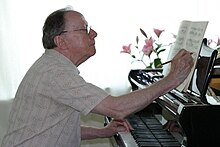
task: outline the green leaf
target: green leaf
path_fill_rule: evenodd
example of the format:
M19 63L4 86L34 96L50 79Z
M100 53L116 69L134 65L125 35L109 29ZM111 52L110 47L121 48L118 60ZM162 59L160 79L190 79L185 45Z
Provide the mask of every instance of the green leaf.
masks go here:
M157 56L162 52L166 50L167 49L162 49L157 52Z
M157 68L162 68L162 64L161 66L162 63L160 58L155 58L154 61L154 67Z
M157 46L161 47L162 45L163 44L155 43Z
M155 49L156 53L160 48L158 45Z
M158 46L154 49L157 51L161 48L162 44L160 44L154 43Z
M147 38L148 38L147 35L144 30L140 28L141 33Z
M145 67L147 68L153 68L153 62L152 62L147 66Z
M152 65L148 65L150 66L145 67L149 69L150 67L152 69L153 68Z

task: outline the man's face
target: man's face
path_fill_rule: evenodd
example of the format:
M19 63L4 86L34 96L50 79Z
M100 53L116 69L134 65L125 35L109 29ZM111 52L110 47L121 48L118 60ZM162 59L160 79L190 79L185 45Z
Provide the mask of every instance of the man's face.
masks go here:
M75 12L69 12L65 14L65 30L63 31L64 33L62 34L65 39L66 44L68 51L68 55L70 59L71 60L75 60L73 59L79 58L79 59L81 63L80 64L96 53L95 44L95 42L94 38L98 35L97 34L94 30L89 28L88 24L84 17L79 13Z

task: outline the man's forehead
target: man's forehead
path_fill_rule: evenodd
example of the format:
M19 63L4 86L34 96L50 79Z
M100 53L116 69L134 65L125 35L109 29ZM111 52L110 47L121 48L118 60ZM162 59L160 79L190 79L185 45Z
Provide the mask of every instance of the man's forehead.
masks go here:
M76 11L70 11L72 12L67 12L65 15L65 22L66 26L74 26L78 27L82 26L87 25L87 22L82 14Z

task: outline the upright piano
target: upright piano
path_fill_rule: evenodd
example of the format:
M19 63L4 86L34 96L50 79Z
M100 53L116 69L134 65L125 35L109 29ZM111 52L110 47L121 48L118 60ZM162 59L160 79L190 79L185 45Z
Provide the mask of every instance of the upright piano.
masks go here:
M209 87L209 83L212 77L220 77L219 69L216 62L217 50L212 50L208 55L201 50L193 76L191 83L187 92L181 92L176 89L174 89L166 94L161 96L145 108L138 112L127 117L127 119L134 129L132 132L120 132L113 137L112 140L114 146L121 147L220 147L220 106L217 101L218 97L216 93L214 96L207 95L207 91L212 91L211 87ZM148 70L131 70L128 77L133 91L144 88L163 78L162 69L152 69ZM203 40L203 48L207 50L207 40ZM178 129L178 131L170 130L168 125ZM216 103L214 104L209 102L209 99L215 99ZM110 121L110 117L106 117L106 124Z

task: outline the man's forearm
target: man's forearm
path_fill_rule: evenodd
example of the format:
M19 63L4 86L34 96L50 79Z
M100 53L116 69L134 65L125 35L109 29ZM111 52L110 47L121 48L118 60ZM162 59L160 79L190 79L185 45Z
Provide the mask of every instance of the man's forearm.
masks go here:
M104 132L102 129L104 128L101 128L89 127L81 126L81 138L82 140L91 139L99 138L103 138L105 137Z
M155 83L149 87L129 94L128 94L121 97L125 97L122 99L127 99L127 101L125 101L121 100L121 103L116 103L121 105L116 108L122 109L118 111L120 112L124 112L125 116L130 115L128 114L133 113L140 110L144 108L148 105L154 100L160 96L166 93L171 90L178 85L178 84L174 82L176 80L172 80L170 77L166 77L160 81L156 83ZM116 99L119 100L119 97ZM129 98L130 100L128 100ZM128 102L130 101L130 103Z
M175 77L168 76L158 82L148 87L141 90L138 90L131 93L126 94L121 96L115 97L110 96L106 98L106 99L102 101L99 109L103 111L99 111L101 112L105 112L104 116L105 115L110 116L114 118L117 118L122 119L129 115L130 114L138 111L144 108L148 105L154 100L160 96L166 93L178 85L178 80L174 80ZM99 113L102 114L104 113Z

